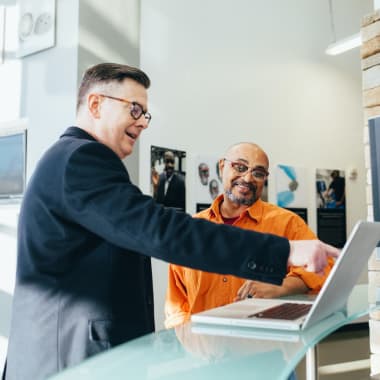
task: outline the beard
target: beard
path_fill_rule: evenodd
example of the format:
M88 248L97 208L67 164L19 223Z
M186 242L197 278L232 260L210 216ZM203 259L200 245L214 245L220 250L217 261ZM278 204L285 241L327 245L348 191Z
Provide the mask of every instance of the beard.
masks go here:
M244 181L238 180L237 181L233 181L231 186L230 189L225 190L225 193L229 200L234 203L240 205L250 206L255 203L258 198L257 195L257 187L251 183L248 183ZM249 197L243 196L237 196L232 193L232 189L236 186L238 186L239 185L243 185L247 187L251 192L253 194Z

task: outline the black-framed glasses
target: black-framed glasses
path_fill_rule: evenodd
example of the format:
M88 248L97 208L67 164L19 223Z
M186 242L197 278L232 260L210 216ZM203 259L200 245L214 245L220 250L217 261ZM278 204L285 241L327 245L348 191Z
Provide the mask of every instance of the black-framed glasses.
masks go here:
M233 161L226 158L224 158L224 161L228 161L233 169L239 176L243 176L249 171L254 178L259 181L264 181L269 175L269 173L265 168L261 167L253 166L255 167L250 167L243 163L238 161Z
M130 105L130 115L131 115L133 119L138 120L143 114L148 124L149 124L152 118L151 114L148 112L143 110L143 108L139 103L131 101L121 98L103 94L99 94L100 96L111 99L126 103L126 104Z

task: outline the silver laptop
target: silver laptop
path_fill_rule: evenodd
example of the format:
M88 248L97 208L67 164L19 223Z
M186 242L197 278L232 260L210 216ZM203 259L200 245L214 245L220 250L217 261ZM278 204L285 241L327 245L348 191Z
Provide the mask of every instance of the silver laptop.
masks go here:
M191 332L195 334L204 335L219 336L235 338L276 341L285 342L298 342L302 341L306 342L310 339L314 338L318 332L323 332L333 328L345 320L345 313L338 311L325 318L317 324L305 330L296 330L298 331L288 330L266 329L251 327L239 326L231 325L229 326L217 324L213 324L195 323L191 324Z
M241 326L285 330L303 330L315 323L345 308L346 302L362 271L367 264L369 258L380 239L380 222L373 222L359 221L353 229L348 239L321 290L315 300L303 301L280 299L247 299L191 315L191 321L196 323ZM299 310L303 309L301 315Z

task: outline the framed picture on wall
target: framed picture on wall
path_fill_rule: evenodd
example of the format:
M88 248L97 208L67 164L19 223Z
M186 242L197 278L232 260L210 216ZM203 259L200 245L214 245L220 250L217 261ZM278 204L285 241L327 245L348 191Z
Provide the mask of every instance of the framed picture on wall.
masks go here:
M316 195L317 217L317 234L319 239L338 248L342 248L346 241L346 220L345 197L345 173L343 170L333 169L316 169Z
M219 170L219 156L203 155L198 155L195 160L195 170L198 174L195 179L195 183L193 183L192 187L195 193L196 207L197 211L199 209L198 205L208 205L220 194L222 187L222 181Z
M28 0L20 0L18 5L19 9L18 14L18 28L17 32L18 36L18 40L17 57L22 57L28 55L53 47L55 44L55 29L56 7L56 0L36 0L32 1Z
M186 211L186 188L185 184L186 168L186 152L177 149L155 146L151 146L151 190L153 198L159 203L167 207L177 208L177 210Z
M278 164L275 169L276 183L276 191L277 205L281 207L290 208L305 208L307 205L308 194L307 185L307 172L306 168L292 166L290 165Z

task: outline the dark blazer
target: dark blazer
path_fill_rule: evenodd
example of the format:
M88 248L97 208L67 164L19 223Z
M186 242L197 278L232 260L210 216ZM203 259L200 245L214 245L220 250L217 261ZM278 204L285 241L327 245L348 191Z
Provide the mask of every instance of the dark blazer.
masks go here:
M173 173L171 180L170 180L166 194L165 193L165 188L166 174L161 172L159 179L157 193L155 197L156 201L168 207L173 207L185 211L185 183L183 177L177 173Z
M44 379L66 367L77 364L86 358L114 346L154 330L152 282L150 256L189 267L280 283L285 275L289 248L289 242L282 238L252 232L224 225L217 225L159 205L151 197L143 195L139 189L131 183L127 170L114 152L77 127L70 127L40 160L28 185L21 208L18 231L18 257L16 286L14 294L6 380Z

